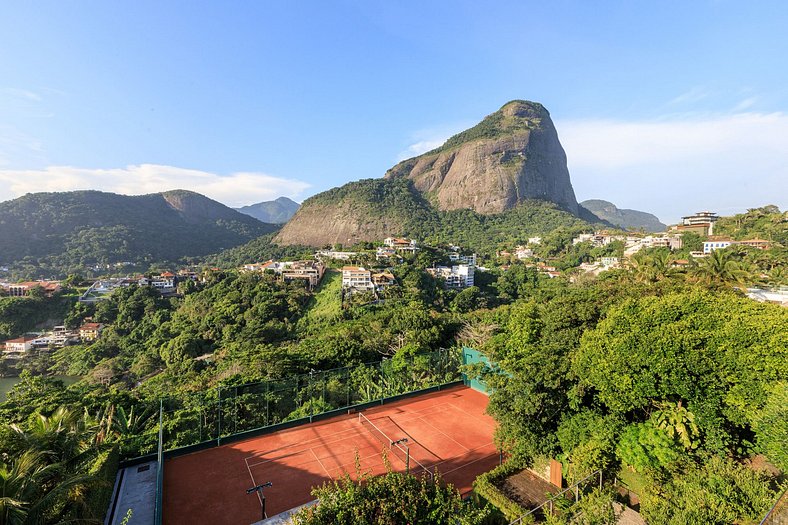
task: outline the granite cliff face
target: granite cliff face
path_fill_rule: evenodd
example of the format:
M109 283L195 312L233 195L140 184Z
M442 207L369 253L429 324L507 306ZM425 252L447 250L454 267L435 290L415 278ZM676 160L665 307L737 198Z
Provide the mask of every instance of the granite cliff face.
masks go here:
M413 180L415 187L441 210L470 209L482 214L496 214L512 208L528 198L554 202L571 213L578 214L578 206L571 184L565 155L548 112L541 104L523 101L511 101L474 127L451 138L441 147L418 157L401 162L386 173L387 178L406 177Z
M307 200L273 240L282 245L302 244L316 246L338 243L347 245L362 241L378 240L392 234L404 234L416 216L456 210L470 210L483 215L499 214L520 206L532 206L539 201L554 203L564 210L585 220L597 220L578 205L571 185L565 154L547 110L541 104L524 101L511 101L473 127L452 137L437 149L399 163L388 171L383 178L356 182L317 195Z

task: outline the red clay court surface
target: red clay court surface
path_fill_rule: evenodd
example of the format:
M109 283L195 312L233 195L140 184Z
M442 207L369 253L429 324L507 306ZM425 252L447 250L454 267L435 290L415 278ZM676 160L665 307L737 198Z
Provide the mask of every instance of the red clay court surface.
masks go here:
M359 458L362 472L385 473L382 450L387 447L375 436L376 432L353 413L166 460L164 472L164 521L165 525L188 524L213 524L248 525L261 519L259 496L246 494L246 488L271 481L274 486L265 490L267 515L272 516L313 500L310 488L348 473L355 478L355 457ZM411 472L420 473L419 462L429 470L437 469L445 480L464 493L469 491L476 476L497 466L499 457L493 442L494 420L484 413L489 399L483 394L466 387L459 386L363 410L363 414L392 440L407 438L411 456ZM389 463L394 471L405 471L405 462L389 451Z

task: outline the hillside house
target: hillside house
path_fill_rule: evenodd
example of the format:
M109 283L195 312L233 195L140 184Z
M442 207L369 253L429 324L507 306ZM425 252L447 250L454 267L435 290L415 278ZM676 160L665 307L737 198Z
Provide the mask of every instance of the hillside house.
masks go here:
M470 255L464 255L458 252L454 252L449 254L449 258L451 262L456 262L467 265L472 266L476 266L477 257L475 253Z
M399 252L406 252L415 253L418 249L416 241L411 239L403 238L394 238L391 237L384 239L384 245L393 249Z
M703 254L709 254L713 251L726 248L730 246L734 243L730 238L721 237L711 238L703 243Z
M342 289L349 291L370 291L374 290L375 286L372 280L372 272L363 267L351 266L344 266L342 269Z
M321 250L316 252L315 256L319 258L321 257L323 258L339 260L349 260L357 255L357 252L344 251L326 250Z
M602 257L601 256L600 261L603 267L608 268L618 267L619 263L619 258L617 257L607 256L609 257Z
M325 266L322 262L310 260L294 261L276 261L270 260L263 263L256 263L244 265L240 269L241 272L259 272L272 271L286 281L297 279L301 279L305 281L310 289L316 287L320 282L325 272Z
M770 241L761 239L751 239L747 240L737 241L736 244L747 246L763 250L769 249L771 244Z
M29 292L39 287L43 292L46 297L51 297L62 289L59 281L32 281L31 282L9 283L4 286L9 296L14 297L22 297L27 296Z
M522 260L534 257L534 253L532 249L522 246L516 246L515 254L518 260Z
M79 337L81 341L86 342L91 342L96 341L99 337L104 328L104 325L100 323L89 322L83 324L79 329Z
M4 345L4 353L9 354L23 354L30 351L33 347L33 341L38 338L34 336L23 336L15 339L7 340Z
M325 272L325 267L322 262L316 261L294 261L281 263L281 268L278 272L285 281L296 279L300 279L305 280L309 288L312 289L318 285L322 279Z
M72 330L68 330L65 326L54 326L49 336L51 346L58 348L61 348L73 342L79 341L79 333Z
M371 279L375 289L379 291L386 287L393 285L396 281L394 276L391 272L387 271L380 272L371 273Z
M276 272L279 268L280 263L278 263L272 260L268 260L268 261L260 263L255 263L247 264L243 265L240 269L241 272L263 272L266 270L271 270Z
M378 247L376 251L376 260L389 259L395 257L397 253L395 249L387 246Z
M443 266L439 266L426 269L433 277L444 279L446 288L461 289L474 286L474 281L475 267L471 265L463 264L449 267Z
M671 227L671 230L681 233L691 232L704 236L708 236L713 235L713 227L715 222L720 219L716 213L708 211L702 211L692 215L683 217L681 223Z

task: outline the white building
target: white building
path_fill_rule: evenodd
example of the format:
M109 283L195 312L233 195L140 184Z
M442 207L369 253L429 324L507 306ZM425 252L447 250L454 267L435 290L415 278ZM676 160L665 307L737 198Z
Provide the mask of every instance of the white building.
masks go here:
M406 238L394 238L391 237L384 239L384 245L391 248L401 252L409 252L413 253L418 250L417 244L415 240Z
M449 254L450 261L472 266L476 266L477 257L475 253L470 255L463 255L459 253L455 252Z
M531 258L534 256L533 250L529 248L521 246L518 246L515 251L515 254L518 260L521 260Z
M4 353L14 353L21 354L27 352L31 350L33 346L33 342L37 337L26 336L14 339L5 341Z
M541 244L542 238L538 236L534 236L536 237L532 237L528 238L528 244L532 244L537 245Z
M441 266L430 268L426 271L435 277L444 279L447 288L453 288L460 289L474 286L474 282L475 266L464 264L449 267Z
M713 251L726 248L735 243L730 239L716 239L703 242L703 254L709 254Z
M321 250L315 253L316 257L321 257L330 259L341 260L348 260L357 255L357 252L344 251L326 250Z
M344 266L342 269L342 288L346 290L357 291L369 291L374 290L375 286L372 280L372 272L363 267L351 266Z
M607 268L616 267L617 267L619 263L619 258L617 257L601 257L600 259L601 265Z

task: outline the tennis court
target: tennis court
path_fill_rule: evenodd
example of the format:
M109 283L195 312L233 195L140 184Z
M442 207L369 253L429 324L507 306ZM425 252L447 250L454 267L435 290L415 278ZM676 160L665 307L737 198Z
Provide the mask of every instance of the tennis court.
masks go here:
M375 475L385 473L384 452L392 470L427 475L437 469L445 481L452 483L462 492L470 491L474 477L498 465L498 454L493 442L494 420L484 413L489 399L475 390L460 386L399 401L223 446L170 459L165 463L164 498L164 523L170 525L204 523L248 525L262 518L259 495L245 493L248 488L268 482L273 485L265 490L267 515L271 516L312 500L311 488L347 473L355 478L357 470Z

